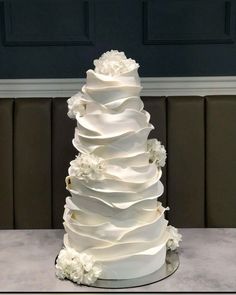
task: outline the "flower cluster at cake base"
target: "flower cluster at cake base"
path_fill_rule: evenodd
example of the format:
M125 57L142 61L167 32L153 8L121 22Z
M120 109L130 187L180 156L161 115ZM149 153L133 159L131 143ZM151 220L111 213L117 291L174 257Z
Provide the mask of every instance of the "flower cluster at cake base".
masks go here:
M130 58L127 58L124 52L120 52L117 50L112 50L102 54L102 56L98 59L94 60L95 70L95 72L100 74L114 76L118 76L138 68L139 64L135 62L136 61Z
M148 139L147 144L147 150L149 153L149 160L151 163L155 163L157 166L158 167L164 167L167 155L166 157L166 151L164 146L160 144L162 143L156 139Z
M72 176L77 176L75 177L86 179L84 180L91 179L98 179L102 178L103 173L105 169L105 164L103 159L98 157L93 154L79 154L76 158L76 159L70 162L69 174Z
M170 225L168 226L167 227L167 231L169 232L170 236L169 240L167 242L167 249L172 250L172 251L177 249L179 246L179 242L182 241L182 236L183 235L179 234L178 229Z
M98 278L101 274L102 271L101 266L95 264L95 262L92 256L85 253L80 253L72 248L63 248L60 252L56 261L56 275L59 279L63 280L64 279L68 279L78 284L82 284L89 285L93 284Z
M77 114L80 116L82 116L85 114L86 108L86 100L84 96L81 92L78 92L67 100L68 106L68 112L67 114L70 118L75 119Z

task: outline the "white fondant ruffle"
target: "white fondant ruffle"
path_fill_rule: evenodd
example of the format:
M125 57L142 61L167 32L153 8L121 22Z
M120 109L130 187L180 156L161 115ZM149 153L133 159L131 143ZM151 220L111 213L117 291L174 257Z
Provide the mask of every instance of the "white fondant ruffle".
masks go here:
M164 222L162 227L159 230L159 235L157 238L153 238L153 235L150 240L128 241L115 241L117 242L109 241L106 237L102 238L99 238L95 236L76 231L70 224L64 224L66 230L68 234L68 241L72 247L76 249L78 252L87 251L88 254L95 256L98 260L100 259L104 260L119 259L122 257L126 257L129 255L134 255L141 252L146 251L148 252L150 248L151 249L156 247L161 244L162 244L163 240L167 241L170 235L166 229L166 222ZM114 253L116 254L114 258Z
M149 154L148 152L144 152L142 153L136 154L132 156L119 157L115 158L106 159L105 162L106 163L113 165L117 165L117 166L125 168L126 167L136 167L145 166L149 164Z
M139 96L142 89L142 87L140 86L127 85L121 86L110 86L95 88L87 87L85 84L82 88L82 92L86 95L88 95L94 100L101 104L106 104L111 102L117 100L132 96Z
M75 231L79 234L87 235L94 238L105 239L112 242L141 242L148 241L152 240L154 236L158 237L167 225L167 220L165 220L164 215L165 208L160 205L158 210L156 210L155 218L151 221L141 222L143 223L137 222L137 224L133 224L133 221L127 222L121 226L119 223L108 220L104 222L97 221L97 223L91 224L85 224L77 220L77 216L78 212L66 208L64 215L64 219L67 225L69 225L71 229Z
M143 102L140 98L139 96L130 96L132 97L127 97L116 100L105 104L104 106L109 109L115 111L119 113L125 110L126 109L134 109L141 112L144 106Z
M128 223L130 226L134 226L145 223L151 222L155 219L158 212L162 207L160 202L153 202L152 207L153 205L154 210L146 209L142 208L141 210L134 207L131 212L134 214L129 216L130 210L118 210L114 209L113 214L112 223L120 227L125 227ZM111 222L111 216L108 214L102 214L92 207L83 206L83 201L82 203L72 197L67 197L66 199L65 212L68 208L73 213L73 217L80 223L87 225L94 225ZM126 218L125 223L122 218ZM96 201L94 205L96 206Z
M87 139L83 138L79 135L79 131L76 127L75 132L75 137L72 142L75 148L80 152L85 153L89 153L93 152L96 155L105 159L133 156L147 151L146 141L148 136L150 132L154 127L152 126L141 129L136 132L128 132L115 138L109 138L106 140L101 138L100 143L95 140Z
M74 178L74 182L73 179L70 184L67 188L70 192L74 199L78 198L78 199L83 197L88 198L96 198L113 207L119 207L124 209L130 207L133 203L139 202L150 199L156 199L161 196L164 190L163 184L158 180L145 189L141 191L136 193L132 191L125 191L121 192L100 190L89 187L86 183L81 180Z
M87 71L87 75L86 84L89 87L93 88L97 88L107 86L121 86L125 85L140 86L140 79L136 69L132 71L126 73L126 75L115 76L111 76L98 73L91 69Z
M149 126L148 121L149 121L149 117L146 112L141 112L131 109L127 109L122 112L114 114L110 113L93 114L88 114L84 116L77 115L76 117L78 124L79 135L80 135L86 138L87 136L90 137L90 133L89 135L88 132L92 132L96 135L91 136L92 140L96 140L102 136L106 138L118 136L131 131L135 132L141 129Z
M73 189L76 190L76 184L82 183L86 186L98 191L103 192L131 192L136 191L137 193L143 191L154 183L156 183L160 178L162 174L162 169L150 169L146 175L148 179L139 179L139 181L135 181L135 179L132 179L132 175L129 179L123 179L121 175L119 179L115 179L117 178L104 174L99 180L93 179L80 179L75 176L70 176L66 178L67 185L69 189ZM120 169L120 171L126 171L130 169L128 168L124 169ZM134 167L133 169L133 176L138 175L139 174L134 172ZM137 172L138 168L143 168L141 167L136 167L136 172ZM140 178L142 177L142 173L141 176Z

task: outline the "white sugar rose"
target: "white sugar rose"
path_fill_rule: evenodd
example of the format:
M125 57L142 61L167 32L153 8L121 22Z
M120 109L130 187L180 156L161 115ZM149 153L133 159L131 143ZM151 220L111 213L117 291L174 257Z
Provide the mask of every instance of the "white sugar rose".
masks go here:
M93 154L80 154L76 159L70 162L69 175L79 177L77 178L92 179L100 179L102 176L105 169L105 164L103 159L98 157Z
M100 266L93 266L93 267L89 272L84 274L83 281L84 284L86 285L90 285L94 283L99 277L101 274L102 270Z
M94 261L92 256L85 253L81 253L80 258L81 262L83 266L87 273L88 272L89 272L92 268L94 264Z
M76 115L79 114L79 116L83 116L85 114L86 108L86 100L84 96L81 92L79 92L77 93L67 100L68 106L68 110L69 110L67 114L69 117L73 119L76 118Z
M166 151L164 145L160 144L162 143L156 139L148 139L147 144L147 150L149 153L149 159L151 163L155 163L157 166L158 167L163 167L165 166L166 158Z
M66 278L78 284L83 284L90 285L96 281L100 275L102 271L101 266L95 265L95 261L93 257L85 253L80 253L72 248L65 248L60 251L57 259L55 269L56 267L56 276L62 280Z
M170 225L168 226L167 227L167 231L169 232L170 236L169 240L167 242L167 249L174 250L176 250L179 246L179 242L182 241L182 235L178 233L178 229Z
M67 274L66 276L66 272L61 266L57 265L56 266L56 275L58 278L62 280L66 278Z
M126 57L124 53L125 52L120 52L117 50L110 50L112 51L108 51L102 55L99 59L94 60L95 70L96 73L113 76L118 76L122 74L126 73L138 68L139 64L135 62L135 60Z
M83 268L81 264L78 264L72 267L70 273L69 271L68 279L69 279L78 284L81 284L83 282L84 272Z

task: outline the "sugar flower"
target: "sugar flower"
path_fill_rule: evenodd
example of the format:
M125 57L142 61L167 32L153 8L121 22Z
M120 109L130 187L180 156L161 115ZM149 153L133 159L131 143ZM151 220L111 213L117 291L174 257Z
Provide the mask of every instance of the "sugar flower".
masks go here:
M110 50L112 51L108 51L102 55L99 59L94 60L95 70L96 73L113 76L118 76L138 68L139 64L134 60L130 58L127 58L124 52L120 52L117 50Z
M170 225L168 226L167 227L167 231L168 231L170 235L170 239L167 242L167 249L174 250L176 250L179 246L179 242L182 241L182 235L178 233L178 229Z
M83 94L84 93L79 92L77 93L67 100L68 106L68 111L67 115L71 118L73 119L76 118L76 115L79 114L79 116L83 116L85 114L86 108L86 100Z
M165 148L161 143L161 142L156 139L149 139L147 142L147 149L149 153L149 159L151 163L156 163L157 167L164 167L167 155L166 157L166 152Z
M68 279L78 284L90 285L94 283L100 275L102 271L101 266L96 265L94 258L92 256L85 253L78 253L75 249L71 248L63 248L60 252L56 261L56 275L59 279L63 280L64 279Z
M100 179L105 169L105 164L103 159L98 157L93 154L79 154L76 159L70 162L69 175L75 176L79 178L90 179Z

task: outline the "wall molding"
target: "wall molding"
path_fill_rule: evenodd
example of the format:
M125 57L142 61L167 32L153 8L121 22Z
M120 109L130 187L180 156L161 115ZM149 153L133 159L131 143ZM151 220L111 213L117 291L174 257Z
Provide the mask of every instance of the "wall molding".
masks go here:
M79 30L76 34L72 34L67 29L64 33L62 27L59 32L54 30L53 26L47 30L48 32L38 30L38 32L30 32L30 29L26 29L24 33L17 31L18 24L16 20L19 6L14 8L15 4L22 6L22 4L15 1L10 0L2 3L3 25L3 42L4 46L11 46L15 47L20 46L59 46L90 45L94 45L94 9L91 1L85 0L81 2L79 9L82 13L82 26L75 26ZM50 22L50 18L53 10L50 10L48 15L44 16L44 21ZM37 3L30 3L33 6L37 5L38 10L40 15L40 1ZM31 27L36 26L32 22ZM25 4L29 6L28 2L22 3ZM44 15L45 13L45 6L43 10ZM35 16L37 22L37 12ZM25 17L27 18L27 13Z
M161 28L166 27L165 23L159 24L161 23L155 23L156 19L159 17L155 15L154 24L152 18L150 18L150 11L155 11L155 7L150 6L155 2L150 2L149 0L145 0L142 4L143 4L142 10L143 24L143 44L148 45L152 45L165 44L169 45L178 44L223 44L234 43L233 28L234 24L232 16L231 1L222 1L222 5L224 2L224 18L222 21L222 32L208 33L204 31L200 31L196 34L190 30L187 34L186 33L171 32L172 28L169 33L158 32L157 28ZM186 2L178 2L178 7L186 8ZM202 6L203 11L205 7L209 3L204 0L200 2ZM151 31L154 27L154 33L157 33L156 37L153 37ZM165 16L165 20L168 24L168 16L164 11ZM184 13L182 9L180 17L184 18L185 17ZM199 1L192 1L192 4L199 4ZM208 18L211 23L212 14ZM163 1L164 7L168 2ZM186 24L187 27L191 28L190 24ZM201 19L201 15L199 13L199 19ZM217 6L212 5L216 9ZM158 8L160 11L160 4ZM215 11L210 11L212 13ZM220 8L217 9L222 9L222 7ZM191 13L191 11L188 12Z
M215 76L213 77L208 76L204 77L149 77L141 78L143 89L141 93L142 96L189 96L196 95L200 96L211 95L236 95L236 76ZM85 79L79 78L67 78L65 79L0 79L0 98L37 97L69 97L78 92L85 83Z

